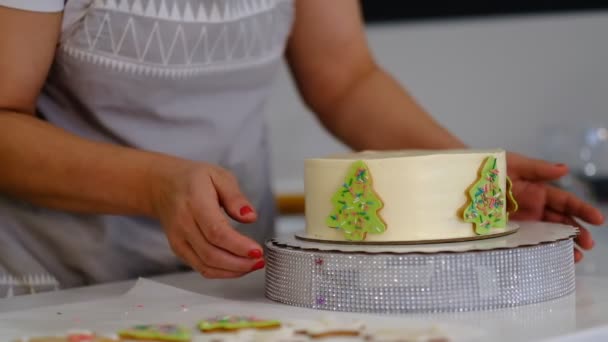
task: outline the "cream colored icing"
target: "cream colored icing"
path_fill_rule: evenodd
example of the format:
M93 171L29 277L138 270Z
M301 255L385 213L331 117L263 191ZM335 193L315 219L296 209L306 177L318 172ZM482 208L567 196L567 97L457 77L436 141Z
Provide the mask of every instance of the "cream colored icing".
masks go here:
M472 237L476 235L471 223L463 222L462 212L468 200L467 191L479 177L479 171L487 157L494 156L497 160L500 188L506 194L506 154L504 150L491 150L393 151L382 152L370 151L337 155L321 158L309 159L305 161L305 203L306 235L311 238L322 240L341 241L346 240L342 231L328 226L326 220L333 210L331 199L333 195L342 185L352 163L360 159L366 164L370 172L375 192L383 202L383 207L378 213L386 225L386 232L379 234L367 234L365 242L415 241ZM503 228L494 228L493 232L503 230Z

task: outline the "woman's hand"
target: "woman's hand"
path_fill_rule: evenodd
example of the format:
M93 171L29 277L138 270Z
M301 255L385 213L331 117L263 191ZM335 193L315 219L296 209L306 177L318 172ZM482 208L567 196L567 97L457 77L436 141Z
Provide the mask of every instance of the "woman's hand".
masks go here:
M600 211L572 194L546 183L564 177L568 172L568 167L562 164L552 164L545 161L528 158L514 153L508 153L507 157L508 173L513 185L513 194L519 205L519 210L511 216L515 220L540 220L571 225L580 228L580 233L574 242L582 249L589 250L593 248L594 242L590 232L575 221L574 218L578 218L588 223L596 225L603 224L604 219ZM575 261L581 261L583 254L579 248L574 248Z
M184 162L181 167L166 174L165 180L160 183L161 192L156 198L154 208L161 221L173 251L194 269L207 278L234 278L264 267L261 245L237 232L230 224L226 213L235 220L244 223L251 223L257 218L252 206L241 192L236 179L231 173L219 167L202 163Z

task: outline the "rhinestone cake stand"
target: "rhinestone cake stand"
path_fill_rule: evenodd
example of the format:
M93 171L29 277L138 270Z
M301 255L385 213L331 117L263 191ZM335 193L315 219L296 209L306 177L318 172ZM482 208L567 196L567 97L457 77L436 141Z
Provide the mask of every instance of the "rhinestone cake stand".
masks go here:
M545 301L561 297L573 292L575 287L573 248L577 229L570 226L540 222L520 222L518 231L510 235L483 240L453 243L396 246L392 245L352 245L309 242L290 237L271 239L265 243L267 265L266 274L266 295L269 299L289 305L325 310L372 313L446 312L484 310L517 306Z

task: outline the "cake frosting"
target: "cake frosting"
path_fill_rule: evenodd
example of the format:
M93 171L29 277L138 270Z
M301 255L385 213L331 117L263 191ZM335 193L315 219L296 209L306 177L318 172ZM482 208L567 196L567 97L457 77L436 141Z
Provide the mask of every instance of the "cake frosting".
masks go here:
M397 242L467 238L504 231L508 220L507 208L512 197L507 176L506 152L500 149L490 150L452 150L364 151L305 160L305 202L306 236L313 239L334 241ZM510 208L517 205L511 200Z

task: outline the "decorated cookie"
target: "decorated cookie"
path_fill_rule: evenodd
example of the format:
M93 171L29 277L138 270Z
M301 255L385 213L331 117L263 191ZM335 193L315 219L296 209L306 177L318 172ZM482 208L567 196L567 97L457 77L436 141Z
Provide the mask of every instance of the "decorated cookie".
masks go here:
M230 332L225 332L207 333L200 335L194 337L193 342L305 342L310 340L307 337L296 334L294 330L285 327L269 330L251 329L243 329Z
M198 326L201 331L207 333L212 332L233 331L243 329L275 329L281 327L280 321L274 320L267 320L251 316L228 315L226 316L220 316L205 320L199 322Z
M191 341L191 331L187 328L178 325L168 324L153 324L149 325L138 325L131 328L120 331L118 334L120 338L138 341L166 341L171 342L178 341L176 342Z
M385 232L387 228L379 213L383 206L383 202L373 189L373 184L369 169L363 161L357 161L352 164L343 182L334 194L331 199L333 210L326 219L326 224L331 228L342 230L344 235L345 239L352 241L364 241L368 233L373 234L381 234Z
M69 342L104 342L119 341L118 336L101 336L93 333L93 332L86 330L68 330L66 341Z
M253 334L250 341L253 342L304 342L310 340L304 336L297 334L294 329L287 327L283 327L275 330L256 330Z
M509 177L506 178L507 184L507 211L510 213L514 213L518 211L518 204L513 195L512 190L512 182Z
M252 341L253 334L253 330L237 330L229 333L227 332L215 332L207 333L200 335L194 335L192 342L248 342Z
M41 337L23 338L17 341L20 342L115 342L119 341L118 337L114 337L110 336L106 337L97 335L90 331L86 330L72 330L64 334L56 336Z
M351 336L353 337L360 336L365 328L364 322L357 321L341 322L331 319L316 320L296 321L287 324L292 330L293 328L296 333L308 336L315 339L333 337L347 337Z
M490 156L485 161L483 165L478 179L468 192L469 201L464 211L463 216L464 221L474 224L476 234L481 235L488 234L492 228L502 228L506 226L507 217L503 211L506 204L505 194L502 190L499 183L499 171L497 167L497 159Z
M365 341L374 342L449 342L450 340L436 327L416 329L415 328L409 329L404 328L382 329L375 329L370 331L366 331L364 338Z
M96 341L95 339L95 342L114 342L119 341L121 340L117 337L111 336L101 336L103 337L98 337Z

